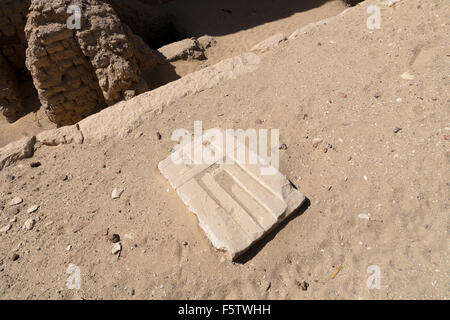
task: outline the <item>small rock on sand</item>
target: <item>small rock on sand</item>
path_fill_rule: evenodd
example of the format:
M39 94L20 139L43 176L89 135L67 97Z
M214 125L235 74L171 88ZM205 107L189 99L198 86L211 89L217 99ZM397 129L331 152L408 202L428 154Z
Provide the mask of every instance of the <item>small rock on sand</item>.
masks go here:
M112 254L114 255L118 253L122 250L122 247L120 242L116 243L113 247L111 251Z
M319 144L324 140L320 138L315 138L313 141L313 147L316 148L317 148Z
M38 162L32 162L30 163L30 167L35 168L42 166L41 165L41 163L37 161Z
M11 224L7 224L7 225L3 227L0 229L0 233L5 233L11 229L12 227L12 225Z
M38 210L40 206L38 205L34 205L32 206L27 209L27 213L29 214L33 213Z
M26 220L23 226L24 229L28 231L33 229L35 224L35 220L32 218Z
M251 51L256 52L264 52L268 50L272 49L276 47L281 43L287 40L286 36L281 33L278 33L260 42L251 48Z
M357 216L361 219L370 220L370 214L360 214Z
M17 205L23 202L23 199L20 197L15 197L9 202L9 206L12 206Z
M112 192L112 196L111 194L112 199L116 199L120 198L122 194L124 191L124 189L122 188L115 188Z

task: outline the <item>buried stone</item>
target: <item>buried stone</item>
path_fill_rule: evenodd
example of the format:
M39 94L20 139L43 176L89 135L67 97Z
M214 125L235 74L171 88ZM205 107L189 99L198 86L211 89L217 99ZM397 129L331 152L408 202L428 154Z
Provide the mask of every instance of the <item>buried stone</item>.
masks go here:
M192 159L187 159L190 155L177 153L168 157L159 163L158 168L178 194L187 207L197 216L200 226L214 246L220 250L226 251L230 260L234 260L243 253L301 206L305 198L293 185L290 181L275 168L262 159L255 163L250 163L245 160L235 156L233 150L226 155L219 147L224 145L215 140L203 146L219 156L214 163L203 162L192 164ZM251 158L253 150L244 146L245 153ZM200 145L209 139L200 136ZM234 141L238 150L240 145L239 141ZM226 156L233 161L224 162ZM222 138L230 139L225 133ZM178 150L182 150L184 146L179 146ZM198 142L194 140L193 146Z

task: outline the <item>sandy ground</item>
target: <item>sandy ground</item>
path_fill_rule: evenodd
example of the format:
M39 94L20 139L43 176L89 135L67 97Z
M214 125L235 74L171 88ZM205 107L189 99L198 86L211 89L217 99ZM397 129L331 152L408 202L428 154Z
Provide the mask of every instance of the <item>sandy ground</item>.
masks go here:
M122 140L112 140L103 143L40 148L33 157L0 172L0 228L11 222L12 228L0 237L0 297L4 299L20 298L33 299L140 299L318 299L448 299L449 133L449 87L450 55L449 30L450 6L447 0L408 0L389 8L382 7L381 30L367 30L366 6L379 1L369 1L337 22L323 26L316 32L301 36L265 54L257 71L178 102ZM234 264L212 247L192 215L157 170L157 163L167 156L175 143L169 138L175 129L184 128L193 131L193 120L202 120L204 128L278 128L287 149L280 151L280 168L309 200L308 205L265 238ZM81 273L81 289L72 291L66 287L69 264L79 266ZM112 245L106 233L120 235L123 248L120 256L111 254ZM369 289L366 282L372 274L367 269L380 271L380 288ZM36 224L30 232L20 228L29 217L36 219ZM111 192L118 186L126 189L119 200L111 200ZM24 203L14 206L6 205L15 196L23 197ZM36 212L28 214L26 209L35 204L41 205ZM400 78L406 72L413 76L410 81ZM33 169L29 163L37 161L43 165ZM316 148L312 143L317 137L323 140ZM302 289L302 282L308 283L307 291Z

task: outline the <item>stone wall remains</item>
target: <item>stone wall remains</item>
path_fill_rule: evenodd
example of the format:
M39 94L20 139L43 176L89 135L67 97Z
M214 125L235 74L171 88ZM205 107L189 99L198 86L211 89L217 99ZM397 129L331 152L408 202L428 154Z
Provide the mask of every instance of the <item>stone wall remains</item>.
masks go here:
M156 64L156 54L141 41L138 41L129 28L123 25L112 7L101 0L56 0L49 2L45 0L32 0L25 31L28 43L27 56L27 66L30 71L41 101L50 120L60 125L72 124L105 107L148 90L148 87L141 76L141 66L150 69ZM69 4L79 5L82 10L81 30L70 30L67 26L67 8ZM144 53L145 59L141 58Z

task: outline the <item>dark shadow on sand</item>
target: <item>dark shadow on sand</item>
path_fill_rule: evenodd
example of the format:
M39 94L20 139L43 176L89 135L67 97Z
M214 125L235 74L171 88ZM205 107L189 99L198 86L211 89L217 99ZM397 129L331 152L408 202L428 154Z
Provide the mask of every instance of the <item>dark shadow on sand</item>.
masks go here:
M330 1L340 1L338 0L189 0L174 0L159 6L142 5L146 0L131 0L126 3L140 14L133 14L120 12L121 19L131 27L135 33L141 36L152 48L156 49L164 45L190 37L199 37L203 35L220 36L231 34L270 22L286 18L295 14L317 8ZM154 4L155 0L149 3Z

